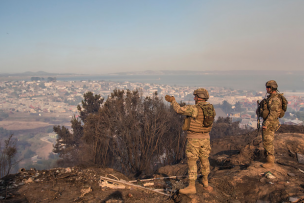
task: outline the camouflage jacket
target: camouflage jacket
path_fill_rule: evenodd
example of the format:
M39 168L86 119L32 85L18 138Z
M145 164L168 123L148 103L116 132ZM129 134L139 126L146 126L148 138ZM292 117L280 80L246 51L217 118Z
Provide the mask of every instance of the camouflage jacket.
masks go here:
M268 94L266 101L267 99L267 104L269 112L269 114L265 120L263 122L263 126L264 126L268 127L270 123L277 122L278 122L278 118L280 114L282 107L282 102L278 95L278 93L274 93L269 95Z
M172 106L175 111L179 114L185 115L188 116L195 118L198 116L198 110L196 106L194 105L186 105L182 107L181 107L174 99L171 103Z

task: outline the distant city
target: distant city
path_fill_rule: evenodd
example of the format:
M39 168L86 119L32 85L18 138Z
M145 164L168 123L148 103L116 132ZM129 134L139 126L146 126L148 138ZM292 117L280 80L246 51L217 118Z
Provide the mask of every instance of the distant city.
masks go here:
M182 101L188 104L193 104L193 90L197 87L185 86L172 86L168 85L151 83L129 82L97 81L93 80L71 81L56 81L56 78L49 77L45 80L38 77L32 77L30 81L4 81L0 82L0 110L9 114L27 113L29 115L36 115L40 116L46 114L56 114L58 117L60 114L69 115L77 115L77 106L83 98L83 94L89 91L100 95L106 99L114 89L133 90L137 90L141 91L143 97L152 96L154 92L158 92L159 97L163 97L167 94L175 97L177 101ZM240 126L243 127L249 126L256 129L256 117L255 112L257 104L256 101L262 99L266 92L259 92L251 90L234 90L229 88L219 87L206 87L210 94L209 102L215 105L219 105L226 101L232 105L232 111L228 114L224 113L221 109L217 109L217 116L229 116L235 121L240 121ZM304 94L299 94L291 92L284 94L289 102L287 113L280 123L286 123L296 125L303 125L303 119L297 116L296 112L304 111ZM241 110L233 111L237 102L241 104Z
M194 104L193 95L193 91L199 87L198 82L193 82L194 85L175 85L183 83L175 78L185 78L190 79L182 75L173 75L161 76L160 81L157 77L148 75L145 79L143 76L133 77L122 76L116 81L101 79L93 79L101 77L49 74L42 73L36 74L28 73L24 75L0 77L0 129L1 133L0 142L4 140L11 132L18 140L18 149L20 152L19 157L23 159L14 170L17 171L21 167L29 168L34 167L39 169L50 168L56 163L58 156L52 152L53 146L56 142L57 134L53 132L53 126L60 125L71 129L71 120L73 116L78 117L77 105L81 104L84 94L90 91L101 96L106 100L115 89L126 90L138 90L143 98L153 96L155 92L162 100L166 94L174 96L178 102L183 102L187 104ZM220 87L221 83L213 86L201 86L208 90L210 95L209 102L214 104L216 112L216 119L219 117L230 117L233 122L239 122L239 127L245 129L257 129L257 118L255 113L257 106L257 100L262 100L265 95L264 84L260 83L263 91L241 89L235 89L227 87ZM282 119L280 119L281 124L298 125L303 125L304 117L304 92L294 91L285 92L283 92L289 103L287 111ZM149 81L154 77L154 82L140 82L140 80ZM167 84L170 77L175 84ZM78 77L85 78L77 81ZM126 79L132 79L135 81L129 81ZM168 106L170 104L164 101Z

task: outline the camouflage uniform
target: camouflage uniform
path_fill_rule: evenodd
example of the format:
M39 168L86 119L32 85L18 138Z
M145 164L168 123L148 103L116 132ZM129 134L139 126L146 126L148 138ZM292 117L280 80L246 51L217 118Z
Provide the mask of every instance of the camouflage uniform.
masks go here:
M189 180L197 180L197 166L196 162L199 158L200 160L201 175L206 176L210 173L210 167L208 158L211 150L210 143L210 138L209 133L212 127L208 127L206 132L199 132L199 133L191 131L187 131L187 135L186 154L188 164L188 168ZM195 122L199 111L197 105L188 105L181 107L175 100L171 103L174 110L179 114L185 115L191 117L192 121ZM203 101L199 101L202 102L207 103L209 102ZM215 110L214 113L215 116Z
M269 112L269 113L265 120L264 118L263 125L264 126L268 127L267 128L263 128L263 136L262 134L263 141L263 145L267 156L271 155L274 156L274 148L273 144L274 136L275 131L278 130L279 126L280 126L279 121L278 119L282 108L282 102L278 95L278 93L276 93L268 95L267 99L267 105Z

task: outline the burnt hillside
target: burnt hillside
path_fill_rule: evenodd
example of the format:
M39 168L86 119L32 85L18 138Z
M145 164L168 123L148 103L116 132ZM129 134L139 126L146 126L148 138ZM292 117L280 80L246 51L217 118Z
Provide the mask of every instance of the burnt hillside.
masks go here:
M210 185L214 188L210 193L202 189L197 181L197 194L186 196L178 194L178 190L187 185L187 165L183 163L162 167L152 176L136 180L132 180L119 172L110 168L104 168L97 166L83 166L61 168L39 171L33 170L23 170L16 174L11 174L0 179L0 197L2 202L156 202L249 202L304 202L304 165L299 160L300 155L304 153L304 134L302 134L303 126L283 126L275 135L276 167L271 169L266 169L261 167L263 160L263 149L261 139L261 132L258 137L256 131L241 135L230 136L212 141L212 153L210 157L211 171L209 178ZM269 172L273 175L269 178Z

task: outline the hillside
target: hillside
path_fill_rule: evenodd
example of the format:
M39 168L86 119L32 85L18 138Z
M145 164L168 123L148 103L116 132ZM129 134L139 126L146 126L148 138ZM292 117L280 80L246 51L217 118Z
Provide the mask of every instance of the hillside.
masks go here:
M280 131L276 135L275 143L276 157L276 167L268 170L261 167L263 159L263 149L260 135L256 138L256 132L244 135L232 136L212 141L212 153L210 157L211 171L209 178L210 185L214 188L212 192L207 192L196 182L198 194L187 196L178 194L178 189L185 187L187 183L185 176L187 172L187 165L182 163L176 165L161 167L150 181L130 181L126 176L110 168L102 168L91 166L80 166L69 168L58 168L44 171L26 170L16 174L12 174L1 179L0 184L0 197L2 202L124 202L191 202L229 202L233 203L244 202L304 202L304 165L298 161L304 152L304 133L287 133L285 128L285 133ZM269 170L275 178L270 180L265 175ZM142 188L148 183L147 188L159 189L154 191ZM117 184L115 180L125 180L121 184ZM105 178L113 179L113 182L106 182ZM174 178L165 177L179 176Z

